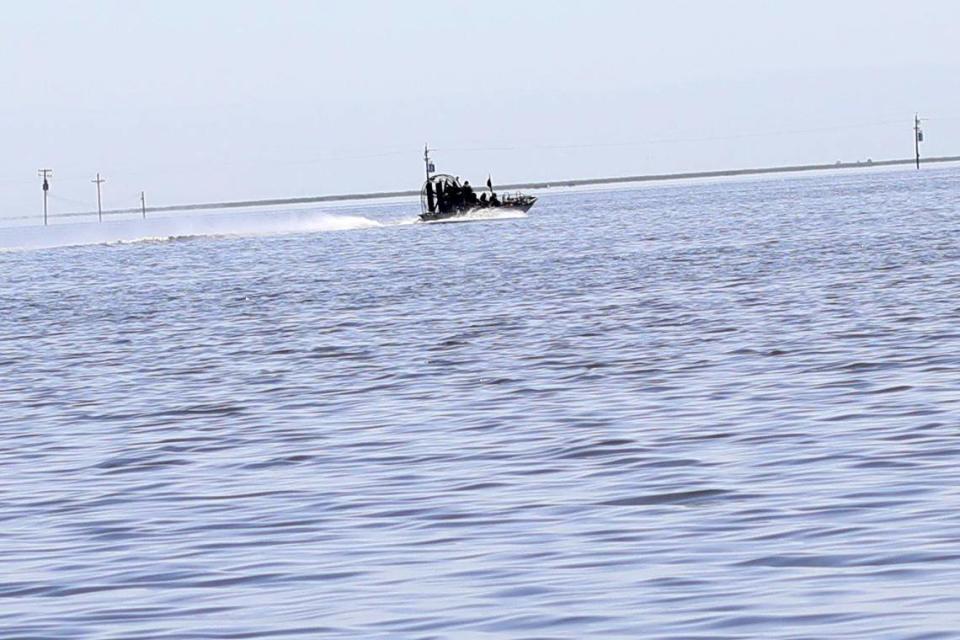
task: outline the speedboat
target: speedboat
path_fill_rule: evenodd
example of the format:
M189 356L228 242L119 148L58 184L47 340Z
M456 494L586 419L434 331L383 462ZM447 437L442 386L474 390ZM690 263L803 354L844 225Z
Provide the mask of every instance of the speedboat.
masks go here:
M432 175L425 183L421 191L421 212L420 219L424 221L433 221L466 216L473 213L488 211L515 211L526 212L536 203L536 197L519 193L498 195L491 189L489 197L484 192L479 198L468 183L461 183L459 179L445 174Z
M430 222L456 218L487 211L512 211L527 212L537 201L536 197L519 193L498 195L494 190L492 180L488 177L486 186L490 192L484 191L478 196L468 182L461 182L459 178L445 174L434 174L435 168L429 157L429 149L425 149L424 158L426 165L427 178L421 190L421 220Z

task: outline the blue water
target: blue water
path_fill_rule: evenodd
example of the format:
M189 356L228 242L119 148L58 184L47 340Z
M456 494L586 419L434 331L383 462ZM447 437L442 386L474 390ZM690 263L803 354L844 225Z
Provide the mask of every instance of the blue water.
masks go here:
M195 220L179 237L106 244L76 226L52 228L62 247L0 251L0 567L0 638L185 638L960 638L960 168L947 168L659 185L630 190L545 195L527 218L440 225L410 224L415 204L259 216L264 226ZM7 247L37 246L37 230L5 235Z

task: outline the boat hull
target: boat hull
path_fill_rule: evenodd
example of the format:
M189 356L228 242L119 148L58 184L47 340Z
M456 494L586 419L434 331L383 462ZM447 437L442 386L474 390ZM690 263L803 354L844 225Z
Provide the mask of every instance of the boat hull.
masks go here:
M536 202L536 198L531 198L529 202L515 203L507 204L499 206L474 207L469 209L450 212L446 213L433 212L425 212L420 215L420 220L426 222L453 220L467 217L473 214L479 214L491 212L516 212L525 213L529 211Z

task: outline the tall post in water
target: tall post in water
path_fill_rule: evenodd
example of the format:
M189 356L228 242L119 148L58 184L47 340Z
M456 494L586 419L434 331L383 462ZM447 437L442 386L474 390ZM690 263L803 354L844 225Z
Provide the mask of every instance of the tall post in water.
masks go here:
M96 178L97 179L90 181L97 185L97 194L98 214L98 218L99 222L102 222L102 214L101 191L101 184L106 181L102 178L98 172Z
M140 196L141 205L142 217L142 218L146 220L145 198L145 194L142 190Z
M919 118L918 114L915 114L915 124L914 128L915 138L915 147L916 169L920 170L920 144L923 140L923 133L920 127L921 120Z
M38 175L43 178L42 186L44 199L43 201L44 225L48 226L48 196L49 186L48 177L52 176L52 169L38 169Z

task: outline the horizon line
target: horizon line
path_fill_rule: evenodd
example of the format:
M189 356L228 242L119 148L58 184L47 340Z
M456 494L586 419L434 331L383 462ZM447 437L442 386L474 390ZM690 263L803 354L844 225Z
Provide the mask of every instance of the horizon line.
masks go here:
M749 168L639 175L597 178L563 179L549 181L512 183L499 186L499 190L515 190L522 189L539 190L555 188L652 182L785 173L911 165L917 162L915 158L872 161L838 162L827 164L784 165L771 167ZM145 208L146 213L246 208L303 204L376 200L420 196L420 190L404 190L311 196L153 206ZM143 208L133 207L129 208L102 210L104 216L113 215L140 214L144 212ZM960 156L940 156L922 159L920 163L939 163L960 162ZM49 218L61 218L95 216L99 213L94 211L49 214ZM22 220L33 219L35 215L2 218L8 220Z

